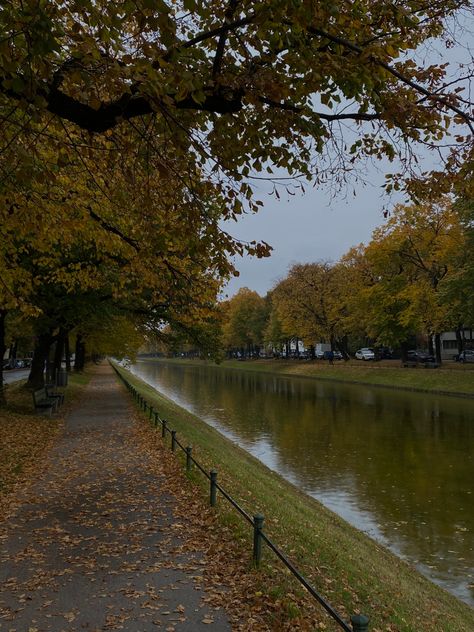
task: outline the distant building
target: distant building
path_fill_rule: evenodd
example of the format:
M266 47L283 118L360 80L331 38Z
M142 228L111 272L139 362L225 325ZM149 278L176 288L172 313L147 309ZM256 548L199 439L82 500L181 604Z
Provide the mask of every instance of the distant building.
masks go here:
M443 360L449 360L454 358L458 353L458 342L455 331L449 331L441 334L441 356ZM465 349L474 349L474 340L473 329L465 329L460 331L464 343L463 345Z

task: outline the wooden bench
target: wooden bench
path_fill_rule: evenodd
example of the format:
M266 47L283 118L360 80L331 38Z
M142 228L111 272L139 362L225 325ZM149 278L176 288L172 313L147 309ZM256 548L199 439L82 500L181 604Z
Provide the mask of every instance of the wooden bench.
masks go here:
M403 367L406 368L417 368L418 366L418 362L416 361L404 361L403 363Z
M56 408L59 408L64 402L64 393L60 392L56 390L56 385L54 384L46 384L45 387L47 398L54 399L58 402Z
M56 410L59 401L55 398L49 398L45 387L35 390L32 394L35 411L39 410L47 412L51 416L52 412Z

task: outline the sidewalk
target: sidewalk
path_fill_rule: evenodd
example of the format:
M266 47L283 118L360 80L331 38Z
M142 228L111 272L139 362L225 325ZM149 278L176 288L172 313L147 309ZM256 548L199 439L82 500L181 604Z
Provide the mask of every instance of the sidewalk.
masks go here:
M117 630L144 632L159 630L183 632L216 630L224 632L231 629L227 615L208 606L202 579L203 554L199 551L183 553L179 549L186 539L185 525L176 523L172 511L175 500L163 490L165 479L156 474L156 467L137 445L134 437L128 401L109 366L102 365L92 380L79 406L67 419L65 432L51 456L51 464L46 474L29 493L31 497L7 523L0 526L0 631L5 632L59 632Z

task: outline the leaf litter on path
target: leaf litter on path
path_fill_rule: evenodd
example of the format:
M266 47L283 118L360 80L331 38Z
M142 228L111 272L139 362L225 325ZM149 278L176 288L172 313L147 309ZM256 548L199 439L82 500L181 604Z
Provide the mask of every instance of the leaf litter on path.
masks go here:
M88 397L69 419L66 431L57 441L46 472L37 483L25 488L26 502L0 527L2 582L0 589L0 621L11 621L18 629L59 630L64 623L69 631L85 629L109 630L118 629L145 631L159 626L179 631L180 625L194 621L196 631L202 626L208 629L260 632L270 630L317 630L322 618L304 597L291 597L299 612L288 618L286 598L271 596L271 581L251 568L249 553L230 527L219 523L217 513L206 506L204 497L185 475L182 466L140 414L132 410L106 366L89 388ZM226 610L230 626L222 614Z

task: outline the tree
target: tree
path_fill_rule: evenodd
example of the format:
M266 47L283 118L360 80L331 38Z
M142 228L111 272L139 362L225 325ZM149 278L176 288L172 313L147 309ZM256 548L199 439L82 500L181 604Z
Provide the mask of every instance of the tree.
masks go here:
M214 309L215 296L222 282L233 270L228 256L240 251L240 246L221 230L218 223L222 201L216 187L199 179L199 174L188 175L186 187L179 178L169 175L162 181L158 169L149 169L149 158L142 152L101 156L99 149L104 143L92 151L92 157L70 154L58 173L50 160L52 147L45 143L35 148L36 157L32 177L12 178L5 184L0 208L2 240L0 258L3 285L0 291L1 307L5 310L20 310L27 318L34 318L38 343L30 381L32 387L42 384L42 369L51 344L62 330L63 334L79 326L78 318L87 322L90 314L111 304L121 311L146 316L152 323L165 321L190 326ZM128 167L124 157L133 158L133 165Z
M278 312L274 305L273 292L269 292L270 308L269 317L264 332L264 341L266 345L270 346L272 350L276 349L278 353L282 352L284 346L292 336L291 333L286 332L279 317Z
M458 91L460 79L444 65L418 66L414 52L431 38L444 38L447 46L453 44L447 23L469 6L468 0L422 3L417 0L391 1L375 0L368 5L357 3L296 2L288 0L258 4L233 0L200 3L190 0L173 2L141 0L116 6L108 2L91 0L42 3L26 0L21 3L7 3L0 15L0 98L5 114L17 107L46 122L52 117L98 135L147 117L150 136L167 136L176 150L191 150L200 164L218 176L223 173L238 180L253 171L263 171L272 163L295 174L314 174L313 156L323 156L332 142L344 152L340 124L354 123L358 138L351 146L348 159L361 154L394 157L394 141L437 143L452 119L472 125L469 105ZM332 164L332 177L344 177L342 170L335 173ZM317 178L325 179L319 161ZM361 134L361 124L369 124Z
M226 348L239 350L242 356L251 357L254 353L258 356L263 340L263 335L268 315L268 309L264 300L258 293L247 288L241 288L235 296L230 299L224 307L223 343Z
M458 251L455 266L441 289L442 300L451 305L451 310L456 327L459 353L464 349L463 330L467 327L472 328L474 321L474 297L472 289L474 285L474 267L473 263L474 243L474 182L473 173L474 161L471 159L463 165L458 174L455 188L456 198L452 207L458 216L464 238L464 242Z
M449 280L456 272L457 265L465 249L465 238L458 214L453 208L451 200L445 198L436 204L428 203L408 206L397 205L385 225L375 230L371 241L363 253L352 251L352 262L358 261L360 275L365 269L365 281L360 284L358 293L354 294L352 305L359 303L358 314L364 313L368 331L380 342L387 344L401 343L411 334L422 331L430 338L434 336L437 360L441 362L441 354L439 333L454 326L457 319L455 310L450 302L445 300L444 289ZM367 261L363 265L361 259Z
M420 330L420 324L417 320L407 318L409 301L403 293L407 281L400 274L400 268L394 258L384 251L373 248L368 252L369 247L360 246L351 249L342 259L352 291L347 298L348 313L346 319L346 324L350 332L361 338L369 338L377 344L391 346L404 346L405 341L415 332ZM401 319L400 315L405 312L405 318Z
M340 275L338 266L327 263L310 263L293 265L286 278L277 284L272 293L272 299L279 318L285 330L294 332L308 345L313 345L318 340L326 340L330 342L333 349L340 349L343 353L347 353L344 340L346 333L344 326L345 305L342 299L343 295L343 276Z

